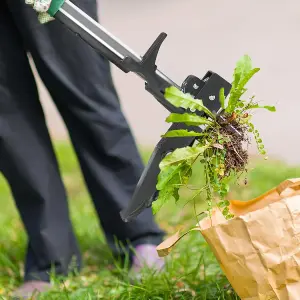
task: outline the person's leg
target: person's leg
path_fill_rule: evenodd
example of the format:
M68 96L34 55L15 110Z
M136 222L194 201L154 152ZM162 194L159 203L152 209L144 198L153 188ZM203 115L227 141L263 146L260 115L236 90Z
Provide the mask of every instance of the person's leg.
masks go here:
M69 270L69 265L75 255L77 258L74 267L80 267L80 255L70 221L64 186L61 180L58 167L47 129L42 109L39 100L35 83L21 38L13 22L5 2L0 2L0 34L1 38L0 55L0 169L8 181L18 209L29 237L25 271L25 281L36 280L48 281L51 267L59 274L67 274Z
M31 52L40 75L50 92L66 123L74 146L89 190L92 197L108 242L113 251L117 252L115 245L115 238L124 243L129 240L134 246L141 244L148 244L157 245L162 241L163 232L156 224L152 215L151 209L148 209L134 221L130 223L124 223L121 219L119 213L126 206L132 195L144 167L128 124L121 110L119 100L112 81L109 63L82 40L55 20L46 25L39 25L34 17L34 12L20 3L22 0L11 1L11 9L19 25L19 29ZM82 1L83 0L72 1L79 6L96 20L96 0Z

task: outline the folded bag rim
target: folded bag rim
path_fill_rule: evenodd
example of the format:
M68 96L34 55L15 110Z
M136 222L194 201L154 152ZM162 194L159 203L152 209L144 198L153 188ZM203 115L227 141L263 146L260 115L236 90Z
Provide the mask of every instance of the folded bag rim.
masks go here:
M300 194L300 178L291 178L286 180L285 180L275 187L271 189L263 194L255 198L248 201L234 200L230 200L230 204L229 208L231 212L235 213L236 217L261 209L275 202L279 201L285 197L293 195ZM180 231L178 231L174 234L165 240L156 248L157 252L160 257L164 257L168 255L179 241L188 234L193 231L198 231L203 232L208 229L215 225L205 226L204 225L205 220L202 220L199 224L187 231L183 233ZM228 223L233 220L227 220L223 217L222 224ZM261 202L266 199L269 200L264 203ZM220 223L215 224L220 226Z

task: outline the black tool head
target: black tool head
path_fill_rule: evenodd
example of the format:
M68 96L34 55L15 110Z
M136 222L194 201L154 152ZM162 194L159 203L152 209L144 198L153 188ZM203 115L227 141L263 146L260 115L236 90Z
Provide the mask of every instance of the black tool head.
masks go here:
M194 137L184 137L180 138L162 138L156 146L148 163L137 185L133 196L127 207L121 212L121 216L124 221L128 222L136 217L145 209L151 206L152 202L156 200L158 195L158 192L156 188L157 178L160 172L159 165L161 161L167 153L171 152L178 148L190 146L194 143L195 139ZM207 72L207 73L202 80L194 76L189 76L182 85L182 92L189 93L198 99L202 100L205 106L209 108L213 112L217 113L220 109L219 92L221 88L224 88L226 97L230 91L231 87L230 83L229 83L217 74L212 72ZM186 124L173 124L169 130L180 129L187 129ZM201 131L200 127L195 129L196 130Z

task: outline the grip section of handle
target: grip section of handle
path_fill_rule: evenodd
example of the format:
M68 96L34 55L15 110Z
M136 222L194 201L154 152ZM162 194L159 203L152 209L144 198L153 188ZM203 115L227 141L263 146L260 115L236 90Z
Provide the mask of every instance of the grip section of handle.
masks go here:
M56 16L55 15L59 10L62 6L64 4L65 0L52 0L51 5L48 11L46 12L52 17Z

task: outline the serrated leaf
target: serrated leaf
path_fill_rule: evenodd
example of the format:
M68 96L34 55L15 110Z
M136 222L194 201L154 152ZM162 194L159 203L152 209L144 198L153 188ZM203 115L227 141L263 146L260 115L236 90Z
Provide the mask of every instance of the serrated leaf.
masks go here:
M214 118L214 116L212 112L206 107L204 105L202 100L193 98L192 94L184 93L175 87L173 86L172 86L165 89L165 94L164 92L165 99L175 106L180 107L185 109L189 109L192 111L196 110L205 112L210 117Z
M253 69L246 74L243 74L243 76L240 80L237 86L237 87L231 89L230 96L228 101L228 105L225 112L232 113L237 105L240 98L246 91L245 86L252 77L261 69L257 68L254 68L256 69Z
M243 79L243 77L251 71L252 67L252 63L251 58L247 55L245 55L242 57L237 61L233 76L234 79L232 84L232 88L235 89L238 85L241 79Z
M169 131L165 134L160 137L197 137L206 135L206 134L193 131L183 130L173 130Z
M175 202L178 202L180 197L179 192L179 188L174 188L172 195L175 200Z
M244 87L255 74L260 71L260 68L255 68L251 70L242 77L239 83L238 88L242 93L243 95L246 90Z
M186 161L187 162L195 159L208 148L208 146L204 146L198 145L197 146L191 147L178 148L173 152L165 157L161 162L159 166L161 170L162 169L170 166L176 164Z
M156 186L157 190L161 190L165 188L167 184L172 185L182 185L186 184L188 180L191 175L191 170L192 168L190 160L176 165L171 165L170 167L161 169L161 170L158 176L158 181Z
M232 87L231 89L227 107L226 108L226 112L231 113L232 113L237 105L240 98L247 90L245 86L248 82L254 75L256 73L261 69L257 68L252 69L252 64L251 59L248 55L244 55L236 64L236 67L234 71Z
M152 211L155 215L162 207L165 204L172 199L174 199L176 203L179 199L179 190L181 186L187 184L192 174L192 166L187 163L181 163L181 164L173 166L163 169L160 173L158 177L157 189L159 190L159 195L156 201L152 202Z
M158 213L161 209L165 203L167 203L170 199L170 193L164 194L164 191L160 191L158 198L153 202L152 203L152 214L154 215Z
M183 123L189 126L212 125L214 123L213 122L204 117L202 117L192 113L184 113L182 114L172 113L167 117L166 122L171 123Z
M219 98L220 104L223 109L225 109L225 93L224 88L221 88L219 94Z
M156 188L159 190L159 196L157 200L153 203L152 208L153 214L157 213L160 208L167 202L171 199L175 199L177 202L179 198L179 190L181 186L187 184L192 174L192 163L191 156L186 156L181 158L181 161L177 160L178 163L169 163L170 158L178 159L178 155L180 155L179 148L172 153L165 157L162 161L160 165L161 172L158 176L158 180ZM184 153L180 153L183 155L190 153L191 151L185 151ZM200 151L197 149L198 153Z
M241 74L245 74L249 73L252 69L252 61L249 55L245 54L247 55L242 56L238 62L237 65L241 72Z
M173 196L172 197L172 192L173 190L169 187L159 192L159 196L158 197L152 204L152 212L154 215L158 213L158 212L163 206L165 204L171 200Z
M276 110L275 106L261 106L257 104L253 104L253 105L248 106L247 109L252 109L261 108L269 110L271 112L276 112Z
M175 177L169 182L175 186L176 188L176 184L180 189L179 185L186 185L189 181L189 180L192 175L192 165L190 164L185 164L182 168L177 174L177 176L173 176Z
M182 161L182 163L175 165L173 165L168 168L162 169L158 176L157 186L156 184L156 186L157 190L161 190L165 188L166 186L170 181L183 167L184 163Z

